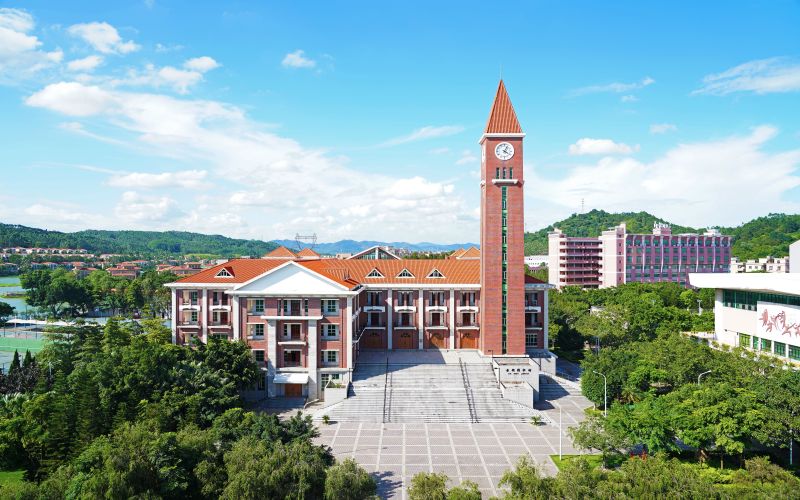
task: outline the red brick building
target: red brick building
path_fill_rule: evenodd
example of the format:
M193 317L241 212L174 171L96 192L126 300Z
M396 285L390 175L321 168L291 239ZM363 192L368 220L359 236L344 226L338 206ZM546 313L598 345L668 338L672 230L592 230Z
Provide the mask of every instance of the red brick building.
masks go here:
M347 259L322 258L310 249L294 252L282 246L259 259L234 259L171 283L173 341L183 345L193 338L205 343L211 335L247 342L265 373L257 388L271 396L296 396L319 397L321 388L330 382L347 384L361 349L475 349L484 355L528 362L526 357L547 357L547 284L524 274L523 161L523 132L501 80L480 145L482 149L481 204L481 250L473 248L458 251L446 259L403 259L379 248L355 254Z

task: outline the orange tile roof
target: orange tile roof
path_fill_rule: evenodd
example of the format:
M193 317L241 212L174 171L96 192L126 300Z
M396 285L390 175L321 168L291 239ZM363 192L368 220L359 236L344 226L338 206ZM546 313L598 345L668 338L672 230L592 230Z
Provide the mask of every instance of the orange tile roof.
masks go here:
M283 246L280 246L268 253L263 257L268 258L296 258L298 255L287 248Z
M299 257L320 257L320 255L316 252L310 248L305 248L301 250L295 254Z
M480 252L477 248L473 246L468 249L461 254L458 258L459 259L480 259L481 254L480 253Z
M244 283L260 275L285 263L291 259L233 259L225 263L200 271L197 273L177 280L176 283L200 283L237 284ZM217 278L216 275L222 268L226 268L233 274L233 278Z
M463 255L466 250L462 248L459 248L451 253L448 257L450 259L454 259L458 258L462 255Z
M512 133L517 134L522 133L522 130L502 79L501 78L486 126L485 133Z
M338 262L349 270L351 279L367 284L478 284L480 280L480 260L434 259L401 259L399 260L347 260ZM407 269L415 277L411 278L400 278L396 277L403 269ZM365 278L373 269L377 269L384 278ZM436 268L445 278L426 278Z

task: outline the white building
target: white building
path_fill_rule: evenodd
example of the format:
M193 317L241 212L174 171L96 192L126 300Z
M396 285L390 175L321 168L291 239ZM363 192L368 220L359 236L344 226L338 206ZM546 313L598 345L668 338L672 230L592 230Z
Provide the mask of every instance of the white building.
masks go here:
M790 245L789 250L789 258L790 262L795 262L799 264L793 269L790 268L790 272L795 273L800 273L800 239Z
M547 267L548 263L548 255L532 255L524 257L524 262L529 268L534 269L543 267Z
M792 274L775 274L765 273L743 274L703 274L689 273L690 285L700 288L712 288L716 289L715 302L715 331L707 339L732 347L743 347L751 350L768 353L792 362L800 362L800 276Z
M739 260L735 257L731 258L730 273L785 273L789 272L789 257L776 257L768 256L768 257L756 259L751 259L744 262Z

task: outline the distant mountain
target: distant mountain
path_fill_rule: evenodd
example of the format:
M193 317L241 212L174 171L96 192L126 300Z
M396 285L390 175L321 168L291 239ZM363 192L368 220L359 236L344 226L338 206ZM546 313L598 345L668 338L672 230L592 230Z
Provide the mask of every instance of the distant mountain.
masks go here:
M669 223L674 233L691 233L702 232L706 228L695 228L674 224L646 212L609 213L602 210L593 210L583 214L574 214L564 220L556 222L538 231L525 234L525 255L544 255L548 253L547 244L547 234L557 227L570 236L597 237L604 230L625 222L630 233L651 233L654 223ZM800 239L800 215L770 214L735 227L720 227L720 232L734 237L732 255L743 260L771 256L787 256L789 244Z
M277 247L274 243L255 240L234 239L219 235L207 235L198 233L175 231L166 232L122 230L117 231L87 230L69 233L28 227L19 225L0 224L0 247L31 247L82 248L94 253L149 254L181 255L190 254L203 254L224 257L232 257L245 255L260 256Z
M411 251L422 251L439 252L452 251L461 248L466 248L479 245L474 243L450 244L439 244L427 242L416 243L400 242L387 242L367 240L363 241L349 240L341 240L336 242L326 243L318 243L314 246L314 250L319 253L333 255L339 253L355 253L374 246L389 246L401 248L405 248ZM273 240L273 243L284 246L293 250L297 250L297 241L289 239Z

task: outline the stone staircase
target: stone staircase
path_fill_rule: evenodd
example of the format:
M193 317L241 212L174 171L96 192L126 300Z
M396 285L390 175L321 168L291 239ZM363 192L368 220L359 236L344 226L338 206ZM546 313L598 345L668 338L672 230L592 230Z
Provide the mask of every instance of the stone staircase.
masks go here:
M548 375L540 374L539 379L540 400L545 400L549 401L568 396L581 396L582 392L577 385L561 383Z
M486 363L457 363L421 364L372 364L360 363L355 370L348 399L317 413L316 418L320 418L324 412L334 421L383 422L405 423L428 422L434 423L521 422L526 422L534 415L543 416L538 411L504 399L496 381L490 364Z

